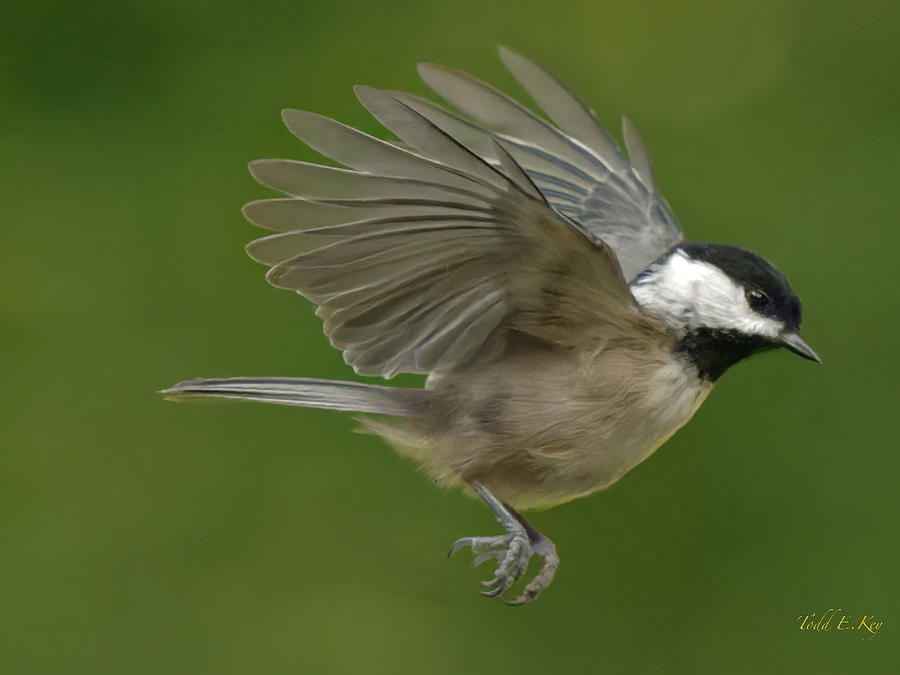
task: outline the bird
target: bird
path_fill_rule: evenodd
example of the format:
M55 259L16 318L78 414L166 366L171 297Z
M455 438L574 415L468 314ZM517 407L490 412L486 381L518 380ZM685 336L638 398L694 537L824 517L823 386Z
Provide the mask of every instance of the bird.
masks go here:
M481 592L514 605L532 603L553 582L560 560L554 543L526 520L521 511L549 508L606 489L649 456L692 418L724 371L751 355L781 347L817 363L822 361L800 335L801 303L785 276L759 254L734 245L686 241L671 207L659 192L646 145L627 117L621 121L625 153L601 125L594 111L543 66L513 50L500 47L501 60L544 116L467 73L427 62L417 66L422 80L444 103L403 92L355 86L356 98L394 138L385 141L313 112L285 109L281 117L293 136L341 166L267 158L249 163L253 178L286 196L250 202L242 210L249 223L273 232L246 245L249 256L268 267L268 283L300 294L316 305L328 339L357 374L388 379L401 372L426 376L421 388L299 377L240 377L188 379L162 392L173 399L209 396L360 413L361 430L378 435L403 456L411 458L439 485L459 488L486 503L504 533L459 538L449 550L471 549L473 566L495 560L496 568ZM540 569L526 582L527 567L536 556ZM521 579L521 593L508 598Z

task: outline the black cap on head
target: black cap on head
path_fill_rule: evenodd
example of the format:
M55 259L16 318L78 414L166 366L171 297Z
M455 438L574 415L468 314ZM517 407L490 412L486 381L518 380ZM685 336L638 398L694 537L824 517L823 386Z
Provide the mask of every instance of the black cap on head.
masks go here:
M691 242L686 242L677 247L692 259L703 261L716 266L745 288L748 301L756 312L782 321L788 331L797 331L801 321L801 307L800 302L785 276L769 262L754 252L733 245Z
M733 364L752 354L782 346L807 359L820 362L818 355L803 341L798 332L801 319L801 307L800 302L785 276L770 263L756 253L732 245L686 242L676 248L689 258L715 266L743 288L747 302L755 313L777 320L784 328L778 337L745 334L737 330L703 327L689 331L680 341L676 349L687 354L696 366L701 377L714 382Z

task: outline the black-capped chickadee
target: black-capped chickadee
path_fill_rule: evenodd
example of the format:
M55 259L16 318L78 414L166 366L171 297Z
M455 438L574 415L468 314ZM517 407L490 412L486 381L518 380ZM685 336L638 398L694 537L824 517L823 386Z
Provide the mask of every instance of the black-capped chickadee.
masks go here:
M524 574L531 556L540 556L543 567L512 603L531 602L551 582L559 562L554 545L513 509L547 508L606 488L647 457L691 418L721 375L734 363L756 352L783 346L814 362L820 359L799 335L800 303L783 274L760 256L735 246L685 242L672 210L657 189L647 151L631 123L622 120L627 159L588 108L542 67L503 47L500 58L556 126L495 89L462 72L430 64L418 67L424 82L464 116L407 93L356 87L357 98L399 141L385 142L315 113L287 110L282 115L289 130L312 148L344 165L346 169L284 159L251 162L250 171L259 182L289 196L249 203L243 211L250 222L275 233L249 243L249 255L269 267L268 282L298 292L316 304L327 336L358 374L390 377L399 372L428 374L423 390L307 378L197 379L176 384L166 394L214 396L377 414L361 424L422 465L440 485L460 485L480 495L507 533L459 539L451 548L471 547L477 564L494 558L499 565L483 594L500 597Z

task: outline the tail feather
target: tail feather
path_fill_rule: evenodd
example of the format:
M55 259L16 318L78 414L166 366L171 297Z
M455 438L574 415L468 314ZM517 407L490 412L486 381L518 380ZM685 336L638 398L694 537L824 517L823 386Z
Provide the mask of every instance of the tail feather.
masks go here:
M181 382L161 392L173 400L197 396L232 398L303 407L385 414L394 416L411 417L417 414L417 404L426 393L422 390L311 378L272 377L268 378L237 377L218 379L197 379Z

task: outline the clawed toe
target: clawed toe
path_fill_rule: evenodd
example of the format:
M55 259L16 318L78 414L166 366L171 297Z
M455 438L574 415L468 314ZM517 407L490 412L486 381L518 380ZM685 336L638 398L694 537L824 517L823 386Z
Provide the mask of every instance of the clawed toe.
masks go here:
M521 595L506 603L512 605L532 603L552 581L559 562L555 548L551 541L535 530L520 516L507 506L501 503L484 487L476 483L472 483L473 488L491 509L501 525L507 530L507 534L485 537L463 537L454 542L450 549L448 557L463 548L470 547L473 557L471 564L474 568L492 559L499 561L492 578L481 582L485 589L480 593L487 597L502 596L526 573L530 559L536 555L544 561L541 570L525 587Z
M476 567L493 558L499 562L493 578L481 582L486 588L481 594L490 597L500 595L510 588L525 571L532 552L531 544L524 532L517 532L493 537L467 537L457 540L451 548L451 554L465 547L471 547L473 554L472 566Z
M485 562L492 559L500 560L504 553L502 550L492 550L475 556L470 564L473 568L479 566Z
M542 535L538 534L536 539L533 543L533 554L542 558L543 562L542 568L538 573L525 587L521 595L514 599L506 601L511 607L530 603L537 599L544 589L552 582L559 564L559 558L554 545L549 539Z
M544 559L544 563L541 570L516 599L505 601L511 605L527 604L534 601L552 580L558 563L552 543L542 536L536 543L532 543L528 536L518 533L491 537L467 537L457 540L451 548L450 555L462 548L471 547L473 554L472 566L476 567L492 559L498 561L498 566L492 578L480 582L486 588L480 593L487 597L501 596L512 587L515 582L525 574L530 559L536 555Z
M464 537L457 540L453 543L448 553L448 557L450 557L459 550L466 547L470 547L474 556L478 557L487 553L501 553L507 546L510 539L510 535L499 535L488 537Z

